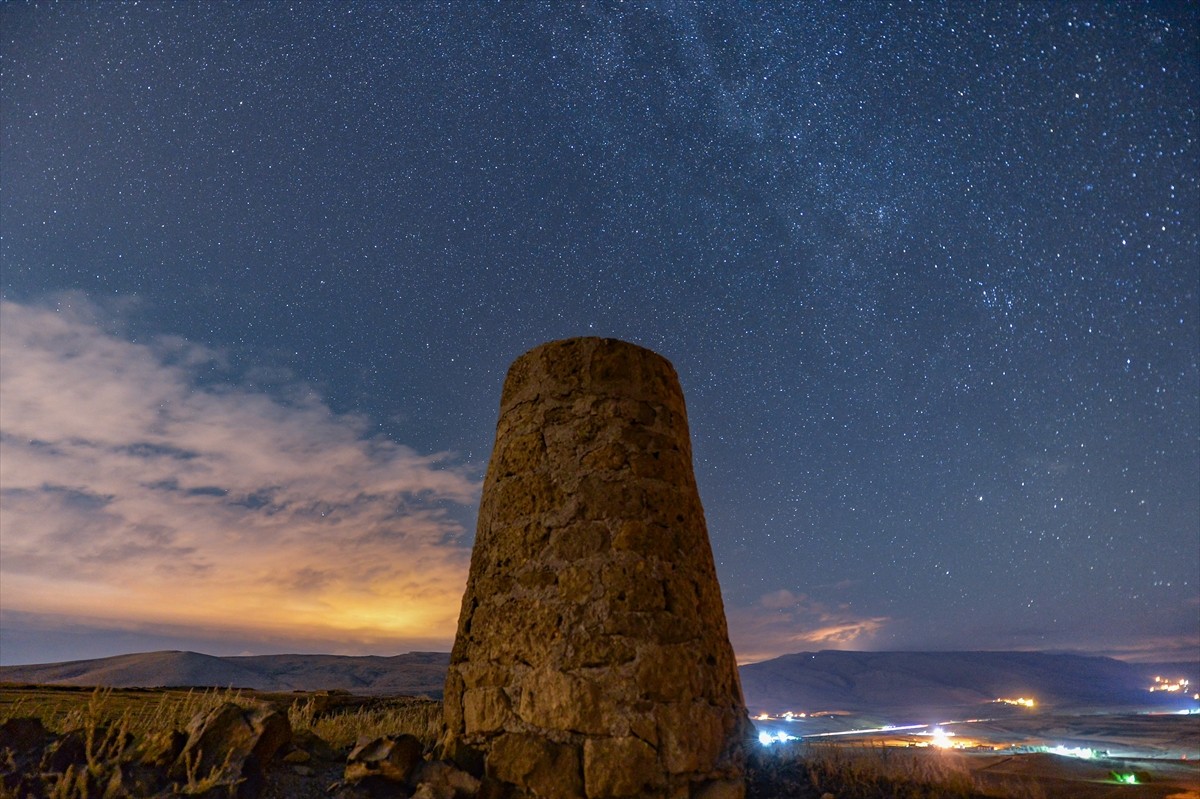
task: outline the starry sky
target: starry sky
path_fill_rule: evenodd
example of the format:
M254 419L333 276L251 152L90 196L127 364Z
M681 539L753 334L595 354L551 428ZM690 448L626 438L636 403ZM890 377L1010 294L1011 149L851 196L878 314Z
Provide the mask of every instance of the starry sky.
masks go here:
M1136 660L1195 658L1200 650L1200 129L1200 11L1186 3L312 3L73 3L0 6L0 491L0 663L41 662L171 648L211 653L448 651L453 637L503 378L512 359L542 342L581 334L625 338L672 360L687 396L696 470L735 648L743 662L814 649L1028 649L1095 652Z

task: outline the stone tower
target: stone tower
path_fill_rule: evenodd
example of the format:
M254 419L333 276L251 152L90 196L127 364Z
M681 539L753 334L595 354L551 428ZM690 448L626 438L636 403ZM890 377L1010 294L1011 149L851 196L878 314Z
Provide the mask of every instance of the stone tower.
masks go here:
M504 385L496 437L483 491L476 539L445 691L445 728L441 751L460 762L482 758L490 779L516 787L515 795L557 799L627 797L742 797L743 743L750 730L693 470L684 399L672 364L651 351L613 339L579 338L543 344L513 362Z

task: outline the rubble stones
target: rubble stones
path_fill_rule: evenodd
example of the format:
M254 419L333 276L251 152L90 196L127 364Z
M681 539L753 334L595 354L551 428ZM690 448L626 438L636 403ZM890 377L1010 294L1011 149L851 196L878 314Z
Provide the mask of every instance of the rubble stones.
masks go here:
M135 745L133 735L119 726L91 726L51 736L37 719L10 719L0 726L0 795L25 797L72 796L118 797L137 796L161 798L183 795L227 799L251 799L259 795L264 784L264 768L291 743L291 730L286 715L269 708L244 709L229 702L207 712L195 715L186 732L166 731Z
M397 783L406 783L422 762L423 744L413 735L402 735L397 737L384 737L360 741L348 756L345 776L346 782L354 782L373 777Z
M412 780L416 783L416 788L412 799L472 799L477 796L481 785L480 780L444 761L435 760L423 762Z
M522 356L510 368L503 391L495 444L483 490L475 547L445 690L443 756L471 750L483 755L486 777L513 787L520 794L545 798L686 797L708 790L725 797L740 784L748 723L694 475L683 395L671 364L648 350L616 340L585 338L548 343Z
M475 799L479 794L481 783L479 779L445 761L424 759L422 742L414 736L406 734L394 737L388 736L360 741L349 755L345 772L345 782L338 795L348 798L356 796L410 796L414 799Z

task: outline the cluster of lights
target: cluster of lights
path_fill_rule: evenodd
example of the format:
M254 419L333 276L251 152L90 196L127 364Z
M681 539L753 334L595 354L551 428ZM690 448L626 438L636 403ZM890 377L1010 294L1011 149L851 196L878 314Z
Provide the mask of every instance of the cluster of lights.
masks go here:
M1161 691L1170 692L1179 692L1186 691L1190 683L1188 679L1182 678L1172 680L1159 676L1155 676L1153 683L1148 690L1151 692L1157 692Z
M769 721L774 720L793 721L807 717L807 713L796 713L791 711L787 711L777 716L773 716L765 712L753 717L756 721Z
M930 745L937 748L948 749L954 747L954 743L950 740L954 735L954 733L947 732L940 727L934 727L931 732L921 734L931 736Z
M1061 745L1049 747L1044 751L1061 756L1072 757L1080 759L1090 760L1096 756L1096 752L1092 749L1081 747L1068 747Z
M1036 706L1036 701L1032 698L1019 697L1017 698L1000 698L993 700L993 703L1004 704L1032 708Z
M784 743L791 741L799 740L797 737L784 732L777 732L773 734L764 731L759 733L758 738L760 743L764 746L769 746L776 743Z

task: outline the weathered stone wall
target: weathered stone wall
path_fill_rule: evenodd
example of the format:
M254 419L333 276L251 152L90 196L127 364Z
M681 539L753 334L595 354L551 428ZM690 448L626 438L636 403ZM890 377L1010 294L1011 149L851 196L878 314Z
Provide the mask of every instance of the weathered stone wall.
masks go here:
M444 752L462 761L482 753L488 775L532 796L554 799L617 797L740 797L743 744L749 728L702 510L694 478L683 395L671 363L647 350L615 339L583 338L548 343L522 356L510 368L503 391L495 445L484 486L475 545L446 687Z

